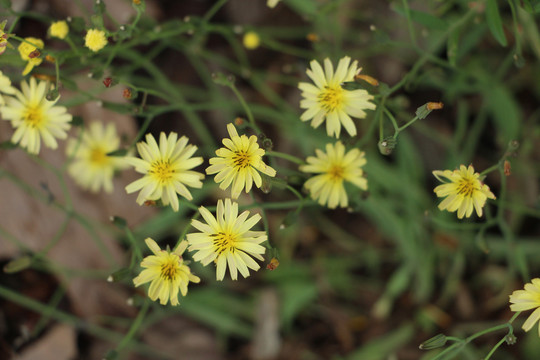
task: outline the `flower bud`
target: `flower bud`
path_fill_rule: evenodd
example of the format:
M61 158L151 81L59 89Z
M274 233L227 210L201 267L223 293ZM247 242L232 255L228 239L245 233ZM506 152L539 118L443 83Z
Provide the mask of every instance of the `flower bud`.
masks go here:
M10 273L10 274L19 272L27 268L31 265L32 261L32 257L24 255L26 256L24 256L20 257L9 262L5 265L3 269L5 273Z
M447 340L447 337L443 334L439 334L435 336L419 345L420 350L429 350L436 349L442 347L446 344Z
M378 143L378 147L381 154L384 155L389 155L394 151L392 150L396 147L397 141L393 137L389 137L384 139Z

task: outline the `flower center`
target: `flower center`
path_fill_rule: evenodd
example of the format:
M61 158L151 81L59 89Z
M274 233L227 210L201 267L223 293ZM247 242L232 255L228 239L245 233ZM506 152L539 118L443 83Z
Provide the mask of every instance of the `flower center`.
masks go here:
M342 166L338 165L332 165L328 172L328 174L330 177L332 181L339 181L343 180L344 176L344 169Z
M236 167L245 168L251 165L251 158L250 154L246 151L242 150L237 150L234 154L232 158L234 166Z
M326 86L324 90L319 94L319 101L322 108L328 112L332 112L343 105L343 97L344 91L339 85L331 87Z
M99 147L96 147L91 149L90 154L90 162L94 164L95 165L105 165L108 161L108 157L106 153L103 149Z
M43 113L40 106L36 105L37 106L28 106L23 114L23 119L24 121L29 127L34 128L39 128L43 125L44 121Z
M458 183L457 190L458 194L461 194L467 197L471 197L473 193L475 190L475 184L473 179L465 178Z
M234 253L235 249L236 238L232 235L230 233L220 232L212 236L214 237L213 244L216 249L216 252L218 256L223 252L228 249L230 252Z
M180 270L179 262L178 260L178 256L172 255L174 256L169 256L161 265L161 277L166 279L167 280L174 281L178 275Z
M152 175L162 184L170 181L174 175L175 171L172 167L169 161L159 160L152 163L148 172L148 173Z

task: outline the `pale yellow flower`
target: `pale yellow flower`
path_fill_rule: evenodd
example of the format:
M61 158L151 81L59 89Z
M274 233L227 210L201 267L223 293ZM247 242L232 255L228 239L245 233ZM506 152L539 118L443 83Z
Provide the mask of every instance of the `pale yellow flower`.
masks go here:
M40 39L32 37L28 37L23 39L26 40L17 47L20 55L21 59L28 62L22 74L23 76L28 74L32 70L34 66L37 66L41 64L43 60L41 56L40 52L38 48L42 49L44 46L44 42Z
M437 206L441 210L446 210L450 212L457 212L457 218L470 217L474 209L479 217L482 216L482 211L487 199L496 199L495 195L490 191L489 187L481 182L480 178L480 174L475 172L472 165L467 166L461 165L459 170L447 170L441 171L439 170L433 171L433 175L444 184L437 186L434 190L438 197L447 197Z
M237 280L238 271L244 278L249 276L249 269L256 271L261 267L251 258L253 257L261 261L265 260L261 255L265 253L265 247L259 245L268 239L265 231L251 231L250 229L260 220L261 216L257 214L248 219L249 212L245 211L238 216L238 204L230 199L218 200L216 218L205 208L201 206L199 210L206 224L194 219L191 225L201 232L188 234L186 239L189 243L189 251L197 251L192 258L196 261L200 261L205 266L212 262L216 263L216 280L223 280L228 265L229 270L232 280Z
M109 156L108 154L119 149L120 145L120 139L116 131L114 124L110 123L105 126L100 122L95 121L90 124L87 131L84 131L80 142L76 139L69 139L66 150L68 156L73 156L73 159L68 168L68 172L79 185L83 188L94 192L98 192L103 188L105 192L110 193L113 191L113 179L115 170L126 168L128 165L123 157L117 156Z
M173 132L167 136L162 131L159 141L159 146L151 133L146 135L146 142L139 142L136 147L142 159L134 157L126 157L125 161L134 167L137 172L145 175L141 178L125 187L128 194L141 190L136 201L141 205L147 200L162 200L164 205L170 204L174 212L179 210L178 194L192 201L192 195L185 185L196 188L201 188L204 174L189 170L203 163L203 157L192 157L198 147L188 144L188 137L182 136L178 141L178 135Z
M51 36L61 39L65 39L69 32L69 28L67 22L62 20L63 21L59 21L52 23L49 29L49 32Z
M524 290L516 290L510 295L509 300L511 304L510 309L515 312L520 311L525 311L535 309L531 315L527 319L522 326L523 330L528 331L537 323L540 318L540 278L535 278L529 283L525 284ZM539 327L539 337L540 335L540 325Z
M0 110L3 120L9 120L15 130L11 140L14 143L20 143L20 146L27 149L29 153L38 154L40 150L41 139L47 147L56 149L58 145L56 139L66 139L72 115L68 113L65 107L55 105L59 98L52 101L46 100L46 95L49 88L49 83L40 81L39 83L32 77L28 83L24 81L21 84L22 91L16 90L14 96L4 96L5 105L0 106Z
M148 294L151 300L156 301L159 297L160 305L166 305L169 300L172 306L179 305L178 296L179 291L184 297L187 294L189 282L200 283L200 278L192 274L186 262L181 258L187 246L186 240L181 242L174 251L166 250L162 250L152 238L148 238L144 241L153 254L146 257L142 260L141 265L144 269L133 281L136 287L146 283L150 282L150 286L148 290Z
M304 99L300 103L300 107L307 110L299 117L303 121L311 120L311 126L317 129L326 119L326 128L328 136L339 138L342 124L350 136L355 136L357 132L356 127L351 117L362 118L366 117L365 109L375 109L375 105L369 101L374 98L365 89L346 90L342 87L342 83L354 81L354 77L359 71L356 60L350 65L351 57L345 57L340 60L335 73L332 63L328 58L324 60L324 70L316 60L310 61L311 68L306 71L308 76L313 80L314 84L302 82L298 85Z
M85 46L94 52L97 52L102 49L108 44L107 37L104 31L96 29L89 29L85 37Z
M220 148L216 152L217 157L211 158L209 161L211 165L206 170L207 174L217 174L214 179L216 183L220 183L220 188L224 190L232 184L232 198L237 199L244 187L247 194L251 189L254 182L259 189L262 185L262 179L259 172L272 177L276 176L276 171L271 167L265 164L261 158L266 152L257 145L257 138L254 134L248 138L246 135L239 136L233 124L228 124L227 127L230 138L223 139L222 142L225 147Z
M253 31L249 31L244 34L243 39L243 43L244 47L250 50L256 49L260 44L260 38L258 34Z
M333 210L336 206L344 207L348 207L348 197L344 185L345 181L349 182L363 190L367 190L367 181L364 176L362 168L366 163L365 154L356 148L346 152L343 144L339 141L334 144L326 144L326 153L318 149L316 151L316 157L308 157L306 161L309 164L300 166L300 170L304 172L318 174L308 179L304 186L309 190L312 198L318 201L320 205L326 205Z

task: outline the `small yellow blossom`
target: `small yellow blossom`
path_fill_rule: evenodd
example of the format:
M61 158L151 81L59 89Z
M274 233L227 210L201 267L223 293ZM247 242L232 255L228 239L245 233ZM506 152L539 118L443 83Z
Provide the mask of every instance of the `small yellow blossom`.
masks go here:
M12 45L8 43L8 39L9 35L3 31L7 22L6 20L5 20L0 23L0 55L2 55L5 51L9 44L10 47Z
M87 47L94 52L97 52L106 46L108 42L107 39L105 32L101 30L95 29L89 29L85 37L85 46Z
M148 294L151 300L156 301L159 297L160 305L166 305L169 300L172 306L179 305L178 296L179 292L185 297L187 294L189 282L200 283L200 278L192 274L187 262L182 259L182 255L187 247L187 241L182 241L174 251L166 250L162 250L152 238L148 238L144 241L153 254L144 258L140 265L145 269L133 280L135 287L150 282L150 286L148 290Z
M61 39L65 39L65 38L69 32L69 28L67 22L62 20L63 21L59 21L52 23L49 29L49 32L51 36Z
M516 290L510 295L509 300L511 304L510 309L515 312L520 311L525 311L535 309L531 315L527 319L522 326L523 330L528 332L537 323L540 318L540 278L535 278L529 283L525 284L524 290ZM540 325L539 327L539 337L540 335Z
M249 230L262 218L258 213L248 219L249 212L245 211L238 216L238 204L230 199L218 200L216 218L205 208L201 206L199 211L206 223L193 219L191 225L201 232L188 234L186 239L189 243L189 251L197 251L192 258L196 261L200 261L205 266L212 262L216 264L216 277L218 281L224 280L227 264L232 280L237 280L238 271L244 278L249 276L249 269L256 271L261 267L251 258L253 257L261 261L265 260L262 256L266 249L260 244L268 239L265 231L253 231Z
M346 90L342 87L342 83L354 81L354 77L359 72L357 60L350 64L352 58L344 57L339 62L335 73L330 59L324 59L324 70L316 60L310 61L311 69L307 69L307 74L315 84L301 82L297 85L302 92L303 99L300 103L300 107L307 110L299 117L303 121L311 120L311 126L317 129L326 119L326 128L328 136L339 138L342 125L352 137L358 133L351 117L362 118L366 117L365 109L375 109L375 105L369 101L374 98L365 89Z
M273 8L278 4L280 0L267 0L267 5L268 7Z
M192 157L198 147L188 144L188 137L182 136L178 141L178 135L173 132L167 136L162 132L159 139L159 146L152 134L146 134L146 142L139 142L136 147L142 159L134 157L126 157L124 161L135 167L136 171L144 175L141 179L137 180L126 186L126 193L132 193L140 190L137 201L141 206L148 200L162 200L164 205L170 204L174 212L179 210L178 194L192 201L192 195L185 185L196 188L201 188L204 175L191 169L203 163L203 157Z
M27 37L18 47L19 54L23 60L28 62L23 72L23 76L28 74L32 70L34 66L40 65L43 60L40 55L38 48L44 48L44 42L40 39L32 37Z
M479 217L482 216L482 211L487 199L496 199L495 195L490 191L489 187L481 182L480 178L480 174L475 172L472 165L467 166L461 165L459 170L447 170L441 171L439 170L433 171L433 175L444 184L437 186L434 191L438 197L447 197L437 206L441 210L446 210L450 212L457 212L457 218L470 217L474 209Z
M262 185L262 179L259 173L260 172L272 177L276 176L276 171L272 168L263 162L262 157L266 152L257 145L257 138L254 134L248 138L246 135L239 136L234 126L231 122L227 127L230 138L223 139L222 142L225 147L220 148L216 152L217 157L211 158L209 161L211 165L206 170L207 174L217 174L214 179L216 183L220 183L220 188L224 190L232 184L232 198L237 199L244 187L247 194L250 191L254 182L259 189Z
M72 156L73 160L68 167L68 172L79 185L83 188L97 193L102 187L107 194L113 191L113 180L115 170L126 168L128 166L123 157L117 156L109 156L108 154L119 149L120 145L120 139L116 131L114 124L110 123L105 126L100 122L95 121L90 124L87 131L84 131L80 142L76 139L69 139L66 149L67 156Z
M46 100L46 95L49 89L49 83L44 81L36 82L36 79L32 77L28 83L24 81L21 84L21 91L15 90L15 96L3 96L6 104L0 107L0 113L3 119L10 121L15 130L11 140L14 143L20 143L21 147L26 148L29 153L38 154L40 150L41 138L47 147L56 149L58 145L56 139L66 139L72 116L67 111L65 107L55 105L59 98L52 101Z
M244 34L243 39L243 43L244 47L250 50L256 49L260 44L260 38L258 34L253 31L249 31Z
M344 207L348 207L348 197L344 185L345 181L349 182L363 190L367 190L367 181L364 176L362 168L366 163L364 153L357 149L353 149L346 153L344 145L339 141L334 144L326 144L326 153L318 149L316 151L316 157L308 157L306 161L309 164L300 166L300 170L304 172L319 174L312 177L305 183L305 187L309 190L312 198L318 201L320 205L326 205L333 210L336 206Z

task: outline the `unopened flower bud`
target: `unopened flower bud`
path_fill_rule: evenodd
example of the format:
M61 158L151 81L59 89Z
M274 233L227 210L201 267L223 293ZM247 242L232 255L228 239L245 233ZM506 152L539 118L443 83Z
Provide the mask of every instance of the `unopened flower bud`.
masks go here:
M56 59L53 57L49 55L46 55L45 60L51 63L55 63Z
M397 142L395 138L389 137L391 138L386 138L379 142L378 145L379 150L381 154L386 155L390 155L393 151L393 150L396 146Z
M311 42L318 42L320 40L318 35L314 33L309 33L306 37L307 40Z
M110 87L112 83L112 78L110 77L108 77L103 80L104 87L108 88Z
M428 110L435 110L442 109L444 106L445 105L441 102L428 102L426 105Z
M127 88L126 87L123 91L123 97L126 99L131 99L132 97L132 93L131 89Z
M32 261L31 257L25 255L25 256L20 257L9 262L5 265L3 269L5 273L10 273L10 274L19 272L27 268L31 265Z
M379 84L378 80L368 75L360 74L356 75L355 76L355 80L362 80L368 83L373 86L379 86Z
M439 334L430 339L420 344L419 348L422 350L427 350L436 349L444 346L445 345L447 341L447 337L443 334Z
M279 260L275 259L277 258L272 258L270 262L267 265L266 269L272 271L276 269L279 265Z
M504 172L505 176L510 176L511 174L511 163L507 160L505 160L504 163Z

